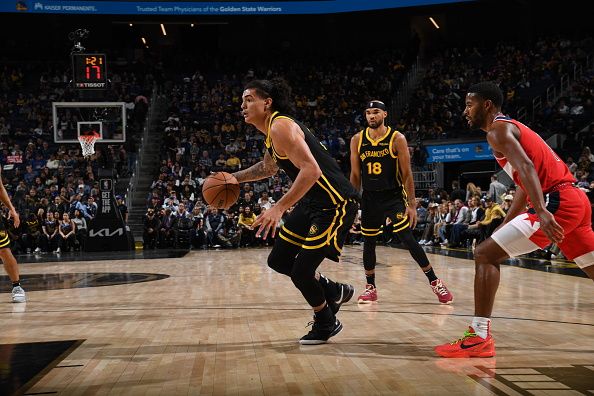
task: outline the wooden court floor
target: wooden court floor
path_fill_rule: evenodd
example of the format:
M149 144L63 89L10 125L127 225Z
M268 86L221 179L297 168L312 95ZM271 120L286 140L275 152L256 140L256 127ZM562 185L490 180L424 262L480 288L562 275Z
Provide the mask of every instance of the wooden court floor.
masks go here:
M360 247L346 247L341 265L325 260L320 269L330 278L355 284L356 296L337 314L345 329L324 346L301 346L296 342L306 331L312 313L289 279L266 268L267 249L192 251L183 258L22 264L21 271L24 275L87 274L161 274L169 276L157 280L83 288L75 279L50 290L29 291L27 304L10 304L8 294L0 294L0 345L74 340L78 342L20 391L27 395L282 395L286 394L355 395L396 394L411 395L594 395L594 283L589 279L506 266L502 266L502 280L494 313L493 328L498 356L487 359L442 359L433 354L433 346L461 337L473 314L473 261L430 254L431 263L456 297L452 306L439 305L420 269L404 250L378 246L377 280L379 303L359 306L355 301L364 286Z

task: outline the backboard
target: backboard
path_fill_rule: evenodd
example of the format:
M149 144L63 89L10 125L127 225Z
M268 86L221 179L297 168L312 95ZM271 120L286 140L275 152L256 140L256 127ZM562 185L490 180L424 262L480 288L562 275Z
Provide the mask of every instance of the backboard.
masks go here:
M95 132L101 136L99 142L104 143L118 143L125 142L126 138L126 111L124 102L53 102L52 107L54 134L54 141L57 143L78 143L78 136Z

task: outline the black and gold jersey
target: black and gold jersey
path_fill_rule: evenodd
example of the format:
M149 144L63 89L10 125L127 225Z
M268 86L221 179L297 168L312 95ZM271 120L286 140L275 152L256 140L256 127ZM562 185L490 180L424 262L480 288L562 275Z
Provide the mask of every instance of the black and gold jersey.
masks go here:
M41 231L41 226L40 222L36 219L34 220L28 220L25 222L27 227L27 232L30 234L34 234Z
M369 127L362 131L359 141L358 150L359 157L361 161L361 177L363 190L368 191L376 191L395 190L404 196L405 194L403 183L398 161L398 154L394 146L394 140L399 132L388 126L385 135L375 140L371 138Z
M275 119L284 118L289 119L295 122L303 132L305 137L305 141L322 172L321 176L308 192L305 194L304 199L308 199L325 207L334 206L351 198L358 197L358 193L347 178L341 171L336 161L321 143L305 125L289 116L274 112L267 127L267 136L265 141L266 147L268 152L280 168L283 169L290 179L294 181L300 170L291 162L287 156L281 156L275 151L270 134L271 126Z

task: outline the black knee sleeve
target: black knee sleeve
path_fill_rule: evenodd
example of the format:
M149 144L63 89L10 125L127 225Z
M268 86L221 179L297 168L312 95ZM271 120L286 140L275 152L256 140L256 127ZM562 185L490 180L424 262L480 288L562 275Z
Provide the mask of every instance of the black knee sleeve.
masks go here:
M322 249L318 249L314 250L303 250L296 256L295 263L290 273L290 277L294 284L300 291L310 306L315 307L323 304L326 300L323 288L315 277L315 273L319 265L324 260L324 253Z
M397 234L402 243L404 243L413 258L421 268L428 266L430 264L425 252L418 242L416 241L410 228L406 228Z
M365 270L374 270L376 263L376 236L364 236L363 253L363 262Z
M268 257L267 263L270 268L279 273L291 276L291 273L295 259L292 257L288 257L285 255L283 255L281 250L272 248L273 249Z

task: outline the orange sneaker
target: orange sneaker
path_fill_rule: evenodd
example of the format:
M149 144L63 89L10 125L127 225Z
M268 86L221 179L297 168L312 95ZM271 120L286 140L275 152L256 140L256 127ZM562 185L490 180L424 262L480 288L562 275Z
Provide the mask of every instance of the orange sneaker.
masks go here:
M377 292L376 288L372 285L367 283L365 292L358 297L358 303L363 304L375 302L377 301Z
M477 357L486 358L495 356L495 345L494 340L490 333L485 340L477 335L476 335L472 327L468 327L470 328L465 332L463 337L454 342L436 346L434 349L439 356L447 358L468 358Z

